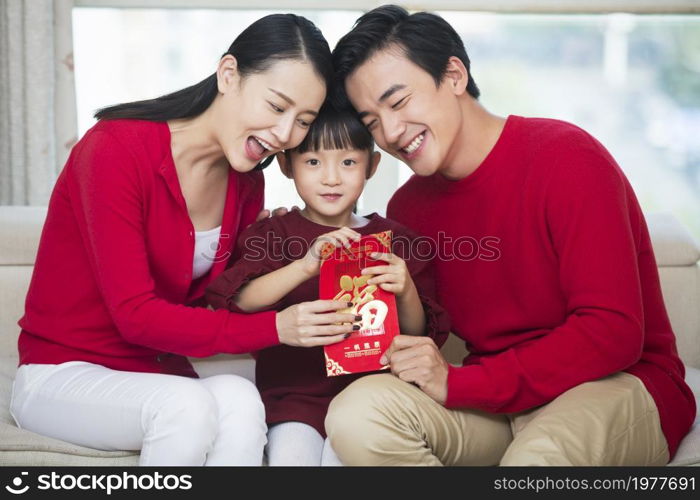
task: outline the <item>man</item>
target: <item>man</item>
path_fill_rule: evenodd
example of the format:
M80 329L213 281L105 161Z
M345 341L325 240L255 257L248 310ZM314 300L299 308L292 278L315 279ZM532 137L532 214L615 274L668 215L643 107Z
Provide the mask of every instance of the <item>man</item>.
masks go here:
M325 424L335 452L348 465L666 465L694 420L695 407L664 305L649 235L639 204L626 178L605 148L583 130L565 122L509 116L507 120L493 115L478 103L479 91L470 72L470 62L460 37L444 19L429 13L410 14L396 6L382 6L362 16L333 52L341 91L338 100L348 99L381 148L405 162L416 174L393 195L386 215L431 238L438 248L436 276L439 299L453 318L453 332L464 340L470 353L461 367L450 367L429 337L398 336L384 356L393 373L363 377L334 399Z

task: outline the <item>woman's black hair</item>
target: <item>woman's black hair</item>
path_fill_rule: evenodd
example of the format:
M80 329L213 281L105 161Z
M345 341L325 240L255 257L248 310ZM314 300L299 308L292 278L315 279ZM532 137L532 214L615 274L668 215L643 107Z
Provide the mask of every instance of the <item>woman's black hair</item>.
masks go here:
M374 142L371 134L365 125L360 121L355 112L350 109L337 110L329 101L326 101L313 122L304 140L294 149L284 151L289 160L290 152L303 153L310 151L348 149L362 150L370 153L374 151Z
M280 60L308 60L329 89L333 74L330 48L321 31L310 21L304 17L292 14L272 14L257 20L240 33L223 56L232 55L237 59L237 69L242 79L251 74L263 72ZM163 121L194 117L204 112L211 104L218 93L216 72L199 83L178 91L152 99L120 104L103 108L97 111L94 116L98 119L135 119L153 121ZM273 154L257 165L256 170L266 167L274 158Z
M384 5L370 11L359 18L350 32L340 39L333 51L333 61L335 70L334 101L339 108L350 105L344 90L344 81L351 73L370 58L378 51L395 45L403 51L407 58L431 75L435 82L439 87L446 70L449 57L454 56L461 60L469 73L467 92L475 99L479 97L480 92L471 73L470 62L463 42L453 27L438 15L426 12L409 13L404 8L394 5Z

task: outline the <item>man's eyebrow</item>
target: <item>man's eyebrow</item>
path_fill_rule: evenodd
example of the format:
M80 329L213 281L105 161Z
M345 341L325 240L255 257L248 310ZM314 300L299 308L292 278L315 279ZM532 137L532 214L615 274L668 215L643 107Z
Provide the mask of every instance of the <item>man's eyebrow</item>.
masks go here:
M394 94L398 91L406 88L406 85L402 84L394 84L389 88L379 97L378 102L383 102ZM361 120L369 114L369 112L360 112L357 117Z
M406 85L400 84L394 84L381 95L378 100L379 102L383 102L391 96L398 91L403 89L406 88Z
M296 105L296 103L289 97L283 93L271 88L267 88L269 90L277 95L288 103L292 106ZM311 110L306 110L305 113L308 113L314 115L312 116L316 116L319 114L315 111Z

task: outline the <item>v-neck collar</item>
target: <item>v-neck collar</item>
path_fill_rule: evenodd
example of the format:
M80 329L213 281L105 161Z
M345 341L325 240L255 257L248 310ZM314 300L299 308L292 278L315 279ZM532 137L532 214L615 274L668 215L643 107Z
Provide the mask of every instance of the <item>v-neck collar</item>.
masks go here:
M229 166L227 185L226 198L221 226L221 231L218 247L211 270L204 276L194 281L188 293L188 301L202 294L208 283L224 269L233 251L240 222L241 212L238 202L240 198L238 176L242 175ZM191 267L192 255L194 251L194 242L195 230L190 218L177 174L171 147L171 135L167 122L158 122L162 125L161 132L164 154L158 172L164 179L169 191L180 207L189 226L190 248L189 263L191 273Z

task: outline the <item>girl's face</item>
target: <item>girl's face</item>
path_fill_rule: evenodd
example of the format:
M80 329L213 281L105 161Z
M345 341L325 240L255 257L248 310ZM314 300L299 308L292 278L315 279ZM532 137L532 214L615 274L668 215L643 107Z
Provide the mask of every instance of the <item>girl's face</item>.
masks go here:
M325 84L308 62L295 60L282 60L275 62L267 70L241 78L236 67L236 59L228 54L221 60L217 74L219 91L214 107L212 129L229 163L238 172L249 172L263 159L282 150L294 148L301 143L323 102L326 94Z
M303 153L291 152L289 164L283 154L277 156L284 175L293 179L298 193L305 203L307 212L318 222L331 226L341 226L345 224L362 192L366 182L375 173L380 157L378 152L370 153L365 150L346 149L336 150L323 149L318 151L310 151Z

